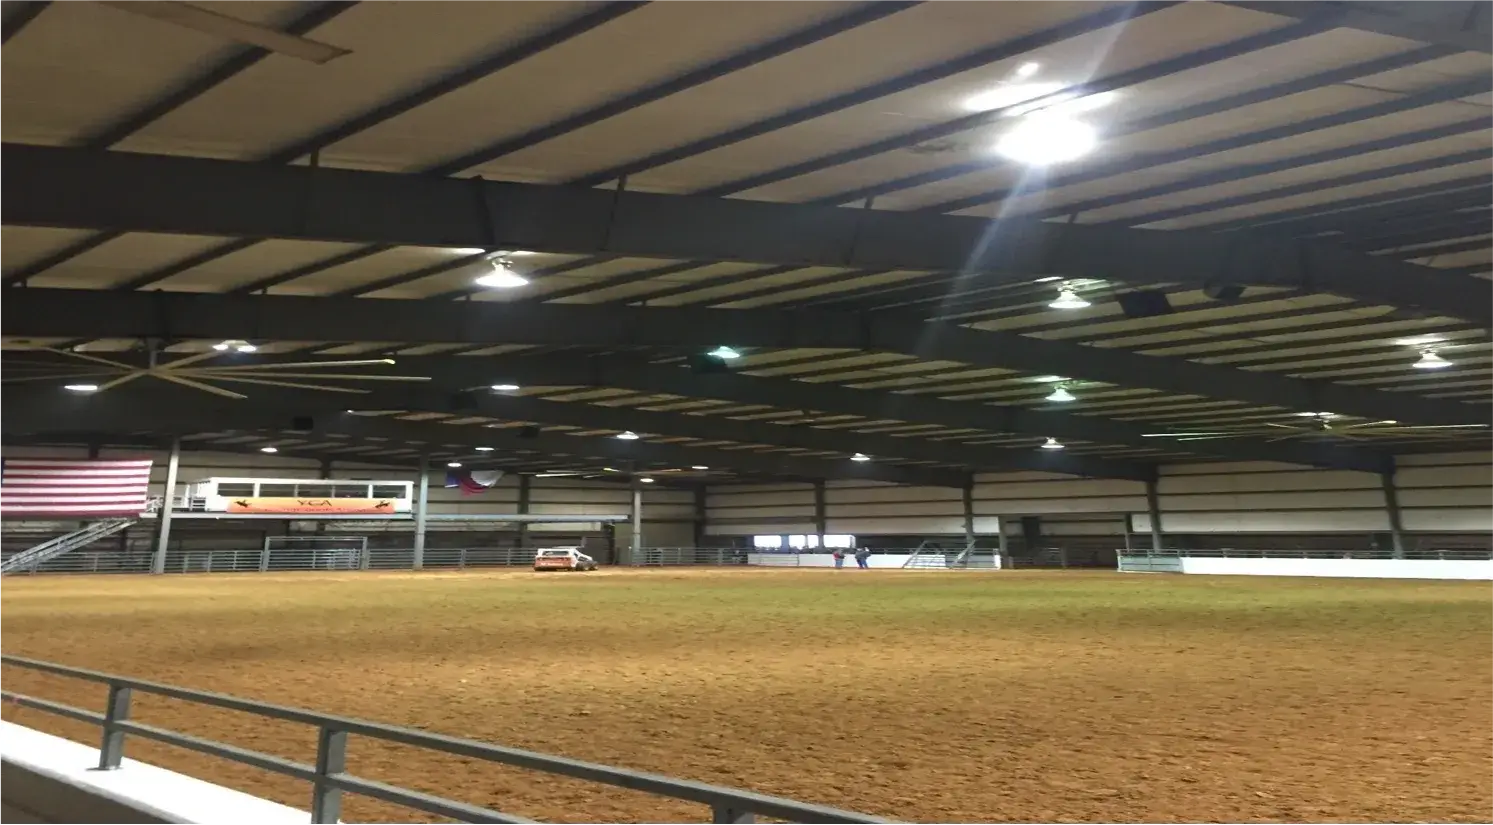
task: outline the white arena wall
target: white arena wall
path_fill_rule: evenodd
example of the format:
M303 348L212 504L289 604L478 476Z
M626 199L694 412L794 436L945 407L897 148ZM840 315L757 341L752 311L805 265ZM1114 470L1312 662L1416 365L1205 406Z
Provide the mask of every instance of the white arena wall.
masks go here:
M1158 489L1162 534L1358 534L1386 532L1391 528L1382 481L1378 474L1314 469L1264 462L1174 464L1162 468ZM975 534L996 535L1003 517L1008 535L1020 535L1020 516L1041 516L1043 536L1082 538L1123 537L1128 515L1139 547L1148 543L1150 527L1144 482L1086 479L1043 472L979 473L972 491ZM1493 452L1462 452L1401 456L1395 480L1406 534L1486 534L1493 530ZM824 531L833 534L905 536L963 536L962 490L903 486L861 481L827 482L824 492ZM816 533L815 485L803 483L711 486L706 499L706 533L719 538L765 534Z
M1164 535L1366 534L1388 532L1389 519L1380 477L1370 473L1321 470L1264 462L1182 464L1163 466L1158 488ZM1020 516L1040 516L1043 536L1098 543L1122 541L1128 515L1137 547L1148 544L1150 527L1143 482L1091 479L1039 472L977 474L971 496L976 535L995 536L1004 518L1008 536L1020 536ZM1408 534L1486 534L1493 530L1493 452L1460 452L1401 456L1396 480L1404 530ZM962 491L950 488L903 486L867 481L829 481L824 486L824 533L864 536L958 537L964 534ZM717 545L755 534L816 533L816 487L809 483L711 485L705 495L704 543ZM625 485L564 478L531 479L531 513L578 516L582 530L598 527L583 521L585 515L628 512L631 493ZM228 475L318 478L318 462L267 454L183 452L178 481ZM691 546L696 543L696 510L692 491L644 487L644 544L652 546ZM496 515L518 511L518 478L507 476L492 491L471 497L443 487L444 468L433 469L430 502L432 514ZM416 471L337 461L332 475L353 478L417 479ZM105 450L101 457L149 457L155 460L153 495L163 493L167 458L165 451ZM5 456L77 458L86 454L80 449L14 447L5 450ZM574 532L579 525L534 525L529 529ZM631 525L616 525L619 546L629 543ZM460 529L459 525L435 521L430 529Z

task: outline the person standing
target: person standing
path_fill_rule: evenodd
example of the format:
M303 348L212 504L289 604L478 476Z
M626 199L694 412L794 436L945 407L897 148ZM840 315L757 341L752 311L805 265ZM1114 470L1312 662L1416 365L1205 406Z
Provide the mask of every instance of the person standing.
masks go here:
M869 569L868 561L870 553L869 548L862 546L856 549L855 553L855 557L858 567L862 569Z
M832 553L835 568L843 568L845 556L843 549L835 548Z

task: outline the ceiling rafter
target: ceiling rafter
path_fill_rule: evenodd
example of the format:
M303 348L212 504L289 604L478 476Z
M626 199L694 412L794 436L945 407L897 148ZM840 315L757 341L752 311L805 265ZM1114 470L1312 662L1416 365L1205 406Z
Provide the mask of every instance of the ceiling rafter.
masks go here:
M1196 451L1200 455L1273 460L1317 466L1373 471L1387 465L1389 459L1371 449L1334 445L1272 443L1251 439L1193 444L1162 444L1144 434L1154 428L1090 415L940 400L926 395L857 389L837 385L731 373L696 374L678 366L639 363L630 359L543 356L498 360L467 358L402 358L398 367L427 375L440 385L456 388L480 387L504 380L525 386L578 385L621 388L647 393L765 405L781 409L852 415L872 420L886 418L914 424L1095 442L1151 449L1162 448ZM897 451L913 449L909 446L862 446L857 449L878 454L921 458L957 464L972 463L973 454L964 461ZM488 402L498 409L522 406L526 401L497 395ZM692 434L712 425L713 417L688 416ZM651 425L639 424L632 429L657 427L659 432L678 432L662 420ZM991 455L990 461L1012 461L1009 456ZM1105 474L1097 467L1085 475ZM618 414L610 407L606 415Z
M1 214L6 224L442 247L491 246L558 251L836 266L977 272L989 283L1031 279L1034 273L1055 273L1129 283L1222 283L1294 287L1493 324L1493 284L1441 272L1431 268L1310 243L1189 231L1156 231L1097 225L1001 221L1001 244L987 244L991 223L984 218L639 193L616 194L600 190L303 167L267 167L259 164L118 152L101 152L6 143Z
M262 429L292 430L312 436L336 435L353 438L382 439L407 446L424 445L432 448L493 446L505 450L526 450L558 456L658 462L685 467L697 464L741 469L750 472L818 478L857 478L923 486L963 487L970 479L969 473L936 468L805 456L790 453L701 447L685 444L544 432L526 434L515 428L497 430L481 426L423 422L353 415L334 408L341 406L306 394L272 392L239 401L167 391L120 390L91 396L60 397L54 392L9 392L0 414L6 434L45 434L62 422L70 429L156 432L173 434Z
M597 346L659 346L686 350L708 348L727 341L734 346L770 348L820 348L896 352L920 358L1011 369L1276 406L1293 411L1320 410L1426 424L1486 423L1490 411L1470 405L1207 365L1201 363L921 321L892 313L879 313L874 320L856 313L559 305L508 305L484 302L441 302L148 292L121 293L33 288L13 291L0 306L0 319L8 336L43 338L86 334L105 338L316 341L400 341L410 343L519 344Z
M256 159L260 163L284 164L326 148L340 141L380 124L567 41L645 5L631 0L619 0L602 4L573 19L518 43L505 46L487 57L444 76L418 89L382 103L353 117L272 151ZM118 285L117 289L131 289L153 284L251 247L258 243L258 239L239 239L224 243L140 274ZM36 262L5 279L5 285L11 285L62 263L123 233L101 233L69 246ZM363 249L355 256L337 256L323 263L323 268L370 256L383 249ZM305 34L312 28L293 25L285 30L292 34ZM353 3L327 3L322 6L349 6ZM325 13L314 9L302 19Z
M898 0L851 6L848 12L651 84L521 133L421 169L420 174L449 176L565 135L647 104L695 87L914 7L920 3ZM287 283L317 272L374 255L389 249L389 245L376 244L343 253L239 286L234 292L251 292ZM607 20L620 14L616 7L627 11L645 4L641 3L615 4ZM358 131L392 116L382 112L377 120L364 118L359 121ZM463 264L452 260L436 265L435 272L447 271ZM395 275L383 287L407 281ZM441 94L451 90L451 84L443 84ZM497 67L511 65L510 60ZM493 71L485 70L482 77Z
M124 140L169 114L256 65L274 53L258 46L247 46L184 85L173 89L122 118L105 126L77 143L78 147L90 149L106 149ZM90 235L5 275L0 281L0 285L7 286L23 283L30 278L120 237L123 233L105 232ZM358 2L325 2L311 4L309 9L284 25L279 31L292 35L304 35L355 7Z
M1372 2L1322 2L1318 0L1285 3L1275 2L1242 2L1232 0L1226 5L1304 20L1317 19L1331 20L1339 26L1428 43L1442 44L1467 52L1493 53L1493 16L1485 3L1476 0L1457 2L1387 2L1383 0Z

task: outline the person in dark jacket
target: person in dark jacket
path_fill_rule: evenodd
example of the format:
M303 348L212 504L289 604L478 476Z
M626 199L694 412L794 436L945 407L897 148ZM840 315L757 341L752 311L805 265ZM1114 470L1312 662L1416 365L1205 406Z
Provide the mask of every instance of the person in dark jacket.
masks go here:
M863 546L857 548L854 555L859 568L865 569L869 569L868 561L870 554L869 548Z

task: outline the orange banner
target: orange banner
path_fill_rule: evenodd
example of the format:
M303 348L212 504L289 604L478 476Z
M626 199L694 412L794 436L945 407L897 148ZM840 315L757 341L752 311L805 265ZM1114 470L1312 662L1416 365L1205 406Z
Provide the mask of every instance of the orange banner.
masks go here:
M265 498L234 498L229 500L227 513L278 514L322 514L335 515L358 514L395 514L395 501L390 499L322 498L269 497Z

